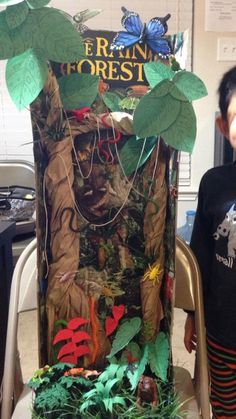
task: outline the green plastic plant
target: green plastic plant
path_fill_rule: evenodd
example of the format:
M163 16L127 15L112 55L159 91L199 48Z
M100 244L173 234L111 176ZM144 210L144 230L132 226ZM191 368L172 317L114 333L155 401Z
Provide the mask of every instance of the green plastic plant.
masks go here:
M95 384L95 388L84 394L83 399L85 399L80 408L80 412L84 412L89 408L96 405L96 409L100 410L104 410L111 413L113 412L114 405L125 405L125 401L123 397L116 395L115 387L119 380L118 378L113 378L115 379L108 380L105 385L99 381Z
M72 367L72 364L63 363L59 363L51 367L48 366L36 371L33 377L28 381L28 386L33 389L35 393L34 410L36 414L40 415L46 412L57 411L63 410L66 405L75 398L77 399L82 397L83 392L92 387L92 382L81 376L78 377L64 376L65 372ZM60 416L52 416L57 418Z

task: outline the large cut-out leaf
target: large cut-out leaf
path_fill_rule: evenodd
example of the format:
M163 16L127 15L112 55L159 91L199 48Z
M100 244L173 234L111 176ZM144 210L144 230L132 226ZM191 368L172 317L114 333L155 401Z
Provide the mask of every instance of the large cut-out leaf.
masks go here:
M160 134L167 144L168 144L176 149L181 151L185 151L191 153L193 149L196 137L196 116L191 103L187 102L181 102L180 111L176 120L168 129Z
M107 92L103 94L102 97L103 100L108 109L112 112L120 111L120 109L119 104L121 100L120 96L115 93L111 92Z
M144 68L145 75L150 86L152 88L165 79L172 79L175 73L171 69L171 68L158 61L159 62L155 62L145 63Z
M135 133L141 138L155 136L169 127L174 123L180 111L180 101L173 98L173 97L169 92L164 96L159 97L158 90L159 86L167 83L168 87L170 82L167 79L159 84L148 94L143 97L138 105L134 114L134 118L133 120Z
M6 6L15 5L20 3L24 1L25 0L0 0L0 7L2 6Z
M157 377L164 381L168 380L167 379L167 375L169 356L169 341L167 336L164 332L160 332L157 336L155 343L149 343L148 346L148 357L151 370Z
M37 34L36 45L39 48L43 48L45 56L52 61L63 63L77 61L85 57L82 37L65 15L63 15L61 11L53 8L49 8L45 7L37 10L31 10L31 12L37 13L39 30Z
M24 2L23 2L16 5L10 6L6 8L6 20L9 28L12 29L13 29L19 26L24 22L27 17L29 10L29 9L26 3Z
M7 12L4 11L0 12L0 59L2 60L10 58L14 56L14 45L12 39L10 35L10 30L7 24L6 19L6 13Z
M68 76L64 76L58 79L59 86L60 90L60 94L63 105L66 110L78 109L86 106L90 106L94 101L97 95L98 91L98 77L90 74L85 74L75 73Z
M181 71L176 73L173 79L173 81L177 87L181 90L188 99L190 101L192 101L198 99L207 95L207 90L202 80L194 74L190 72L186 71Z
M2 11L0 14L0 59L8 59L21 54L27 50L31 48L36 44L35 39L37 40L38 28L38 16L37 11L30 11L27 16L24 23L13 29L9 28L7 23L6 16L6 11ZM43 45L40 46L43 48Z
M12 58L7 62L6 71L6 81L9 92L12 99L18 108L20 110L29 105L38 95L42 89L46 80L48 71L47 65L44 59L37 55L36 52L31 49L22 54Z
M139 317L135 317L125 321L120 325L118 330L115 336L110 354L109 353L108 358L112 358L115 354L125 347L139 331L141 327L141 320Z
M170 90L170 94L173 98L179 100L177 101L185 102L189 102L188 98L184 94L174 83L175 82L171 82L172 84L172 86Z
M149 157L157 141L156 137L150 137L144 140L137 140L136 136L131 136L126 142L122 148L120 154L120 159L122 167L122 171L124 171L126 176L130 175L145 163ZM145 145L143 144L145 140Z
M26 0L27 3L30 8L35 9L40 8L47 5L51 0Z
M128 371L127 376L130 382L131 386L131 390L135 390L139 382L141 376L144 372L147 364L148 362L148 347L146 344L143 348L142 355L140 361L135 363L135 367L133 371L131 370Z

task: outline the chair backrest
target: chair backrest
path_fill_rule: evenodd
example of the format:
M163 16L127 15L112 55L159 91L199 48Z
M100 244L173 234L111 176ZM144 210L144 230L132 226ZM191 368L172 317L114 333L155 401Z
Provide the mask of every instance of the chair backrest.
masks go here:
M0 186L4 186L19 185L27 187L31 187L35 188L35 172L34 165L28 161L18 160L0 160Z
M175 307L195 311L195 323L197 339L196 357L195 374L194 378L195 390L201 413L203 419L210 418L209 389L208 366L207 359L206 340L202 290L201 275L197 261L191 249L180 237L176 236L176 271L175 276L176 280L175 287Z
M1 419L10 419L11 417L14 388L14 377L16 361L17 345L17 336L18 314L20 312L32 309L37 307L37 301L36 280L37 276L36 251L36 238L29 243L20 256L17 262L13 273L10 298L6 344L3 379L2 384L2 396Z

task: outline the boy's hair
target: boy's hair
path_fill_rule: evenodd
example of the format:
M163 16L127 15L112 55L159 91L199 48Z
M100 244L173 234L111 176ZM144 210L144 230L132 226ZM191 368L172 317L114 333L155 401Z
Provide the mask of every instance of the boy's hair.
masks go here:
M227 118L227 113L229 104L234 93L236 93L236 66L232 68L224 74L219 85L218 91L219 97L219 106L222 118L226 120Z

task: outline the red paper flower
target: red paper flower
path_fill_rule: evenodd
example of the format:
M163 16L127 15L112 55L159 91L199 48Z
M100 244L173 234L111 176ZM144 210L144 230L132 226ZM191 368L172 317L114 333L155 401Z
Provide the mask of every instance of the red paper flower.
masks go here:
M119 321L123 316L125 311L125 307L124 305L120 305L118 306L114 306L112 307L112 311L113 317L108 317L105 322L105 327L106 335L107 337L113 333L116 329L119 323Z
M60 349L58 355L57 354L58 361L62 362L66 362L74 364L77 364L78 358L82 356L90 354L90 350L87 344L81 343L85 341L91 340L91 336L85 331L77 330L79 327L89 322L85 319L77 317L78 318L74 318L67 323L67 328L60 330L56 335L53 341L53 346L63 341L67 341Z

